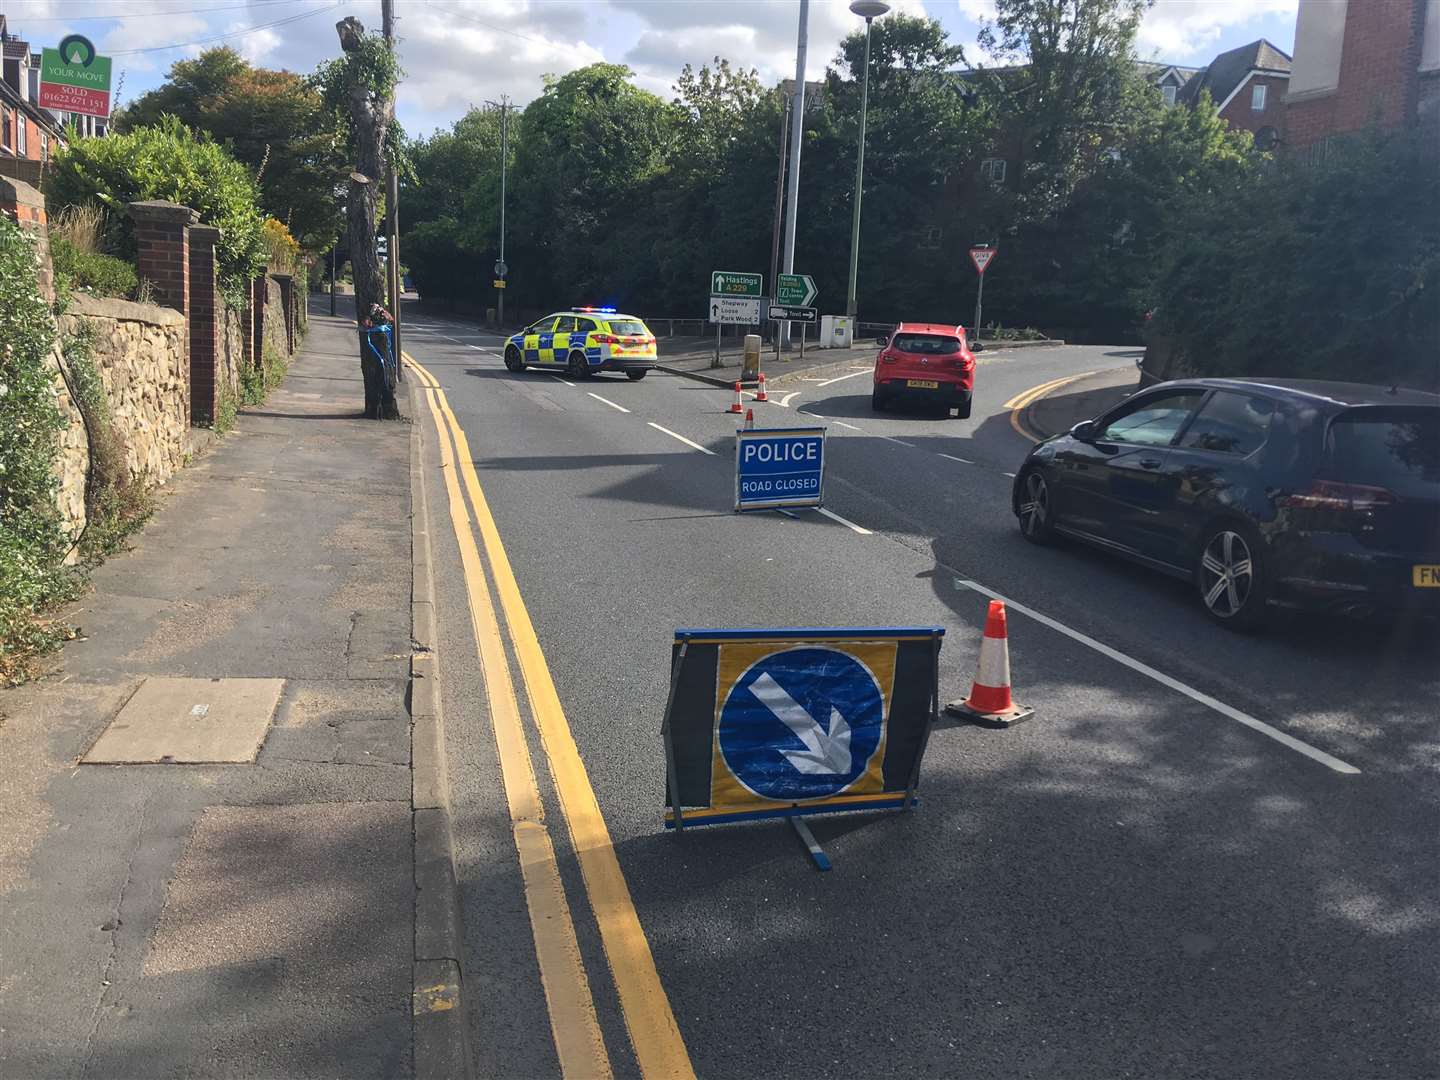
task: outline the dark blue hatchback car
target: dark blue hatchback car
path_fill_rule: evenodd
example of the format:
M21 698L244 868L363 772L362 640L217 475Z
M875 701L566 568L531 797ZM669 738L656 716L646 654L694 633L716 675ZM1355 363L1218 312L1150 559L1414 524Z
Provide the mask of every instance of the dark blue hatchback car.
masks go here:
M1399 609L1440 615L1440 394L1346 383L1292 380L1195 379L1162 383L1135 395L1105 414L1034 446L1016 475L1011 501L1024 536L1037 544L1069 536L1194 582L1206 611L1220 623L1237 628L1256 626L1275 605L1362 614Z

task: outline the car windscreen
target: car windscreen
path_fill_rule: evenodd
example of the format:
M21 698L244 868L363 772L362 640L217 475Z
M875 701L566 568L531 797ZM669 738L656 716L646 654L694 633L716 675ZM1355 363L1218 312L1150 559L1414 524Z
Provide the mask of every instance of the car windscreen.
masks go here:
M898 333L892 340L891 346L894 350L904 353L928 355L950 355L960 350L960 340L954 336L930 334Z
M1344 482L1384 487L1402 495L1440 499L1440 417L1440 408L1376 408L1355 410L1340 414L1330 424L1326 435L1325 478Z
M648 329L642 321L631 319L610 319L607 323L610 333L625 336L639 335L648 336Z

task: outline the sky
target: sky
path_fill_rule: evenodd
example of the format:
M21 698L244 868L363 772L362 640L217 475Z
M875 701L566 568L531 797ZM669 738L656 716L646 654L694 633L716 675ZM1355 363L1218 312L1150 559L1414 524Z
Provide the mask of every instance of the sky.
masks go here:
M772 82L795 76L799 0L394 0L402 65L407 73L397 100L401 122L414 137L448 126L470 109L507 96L521 106L542 93L544 74L560 74L600 60L629 65L637 85L668 97L684 63L701 65L718 54ZM169 65L223 41L257 65L306 72L340 51L333 24L349 14L375 30L380 26L380 0L0 0L12 32L25 36L36 50L74 32L89 37L102 55L111 55L120 104L162 83ZM1145 17L1138 43L1140 58L1199 67L1223 50L1263 37L1288 53L1293 46L1296 0L1158 0ZM807 78L820 78L845 34L863 23L848 11L848 0L810 0ZM891 0L893 10L936 17L972 58L984 60L975 45L976 31L993 6L991 0Z

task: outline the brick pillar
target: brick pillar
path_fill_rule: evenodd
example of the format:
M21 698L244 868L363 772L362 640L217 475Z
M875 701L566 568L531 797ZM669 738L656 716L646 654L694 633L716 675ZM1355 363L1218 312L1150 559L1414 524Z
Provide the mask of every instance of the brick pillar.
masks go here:
M281 304L285 327L287 355L293 355L295 348L295 326L293 301L294 283L293 275L282 274L271 275L280 287L281 297Z
M49 301L54 301L53 271L48 244L48 227L44 198L40 191L25 181L7 177L0 177L0 211L37 239L39 285L41 294Z
M251 291L253 296L252 309L254 322L253 329L251 363L257 371L263 367L265 312L268 292L267 287L267 278L263 275L254 279L251 284Z
M165 201L132 202L128 208L135 227L138 277L150 282L157 302L189 315L189 273L188 228L199 216L188 207Z
M190 307L189 317L190 375L190 420L192 424L206 426L213 423L218 413L222 379L220 359L223 354L223 308L219 293L214 247L222 235L219 228L206 225L192 225L189 230L189 273Z

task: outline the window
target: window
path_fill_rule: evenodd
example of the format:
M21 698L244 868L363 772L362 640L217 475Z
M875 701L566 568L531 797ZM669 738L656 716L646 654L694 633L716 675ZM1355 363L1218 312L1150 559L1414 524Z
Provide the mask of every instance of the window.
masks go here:
M1176 85L1166 85L1162 87L1162 93L1166 106L1172 106L1176 103L1177 89Z
M946 335L924 334L915 333L896 335L890 343L891 348L900 353L923 355L952 355L960 351L961 345L960 340L956 337Z
M557 320L553 329L555 334L568 334L574 332L576 327L577 321L574 316L561 316Z
M1275 128L1267 125L1262 127L1255 132L1254 139L1254 145L1258 150L1267 151L1273 150L1278 142L1278 134Z
M1251 107L1252 111L1263 111L1266 106L1267 86L1263 84L1259 84L1252 87Z
M943 229L939 227L930 227L925 232L920 244L921 248L932 250L940 248L943 238Z
M24 113L17 109L16 116L16 147L18 156L23 158L28 156L28 140L27 119Z
M1327 479L1364 485L1380 486L1405 496L1431 499L1440 476L1440 422L1429 408L1364 408L1341 414L1330 425L1326 438L1326 462L1323 474Z
M48 134L43 131L40 133L41 159L42 162L48 162L49 158L49 141Z
M0 107L0 146L7 150L12 149L13 145L11 131L11 119L12 113L9 107Z
M1168 446L1203 397L1203 392L1194 390L1169 393L1134 403L1104 421L1104 428L1100 437L1102 441L1151 446Z
M1264 445L1274 408L1273 402L1264 398L1218 390L1200 412L1185 434L1180 446L1187 448L1247 456Z
M606 321L610 333L622 336L648 335L648 330L642 321L632 319L613 318Z
M1006 173L1006 160L992 158L983 160L980 167L981 178L990 183L998 185L1005 183Z
M577 318L577 332L588 334L597 331L597 324L594 319L586 318Z

